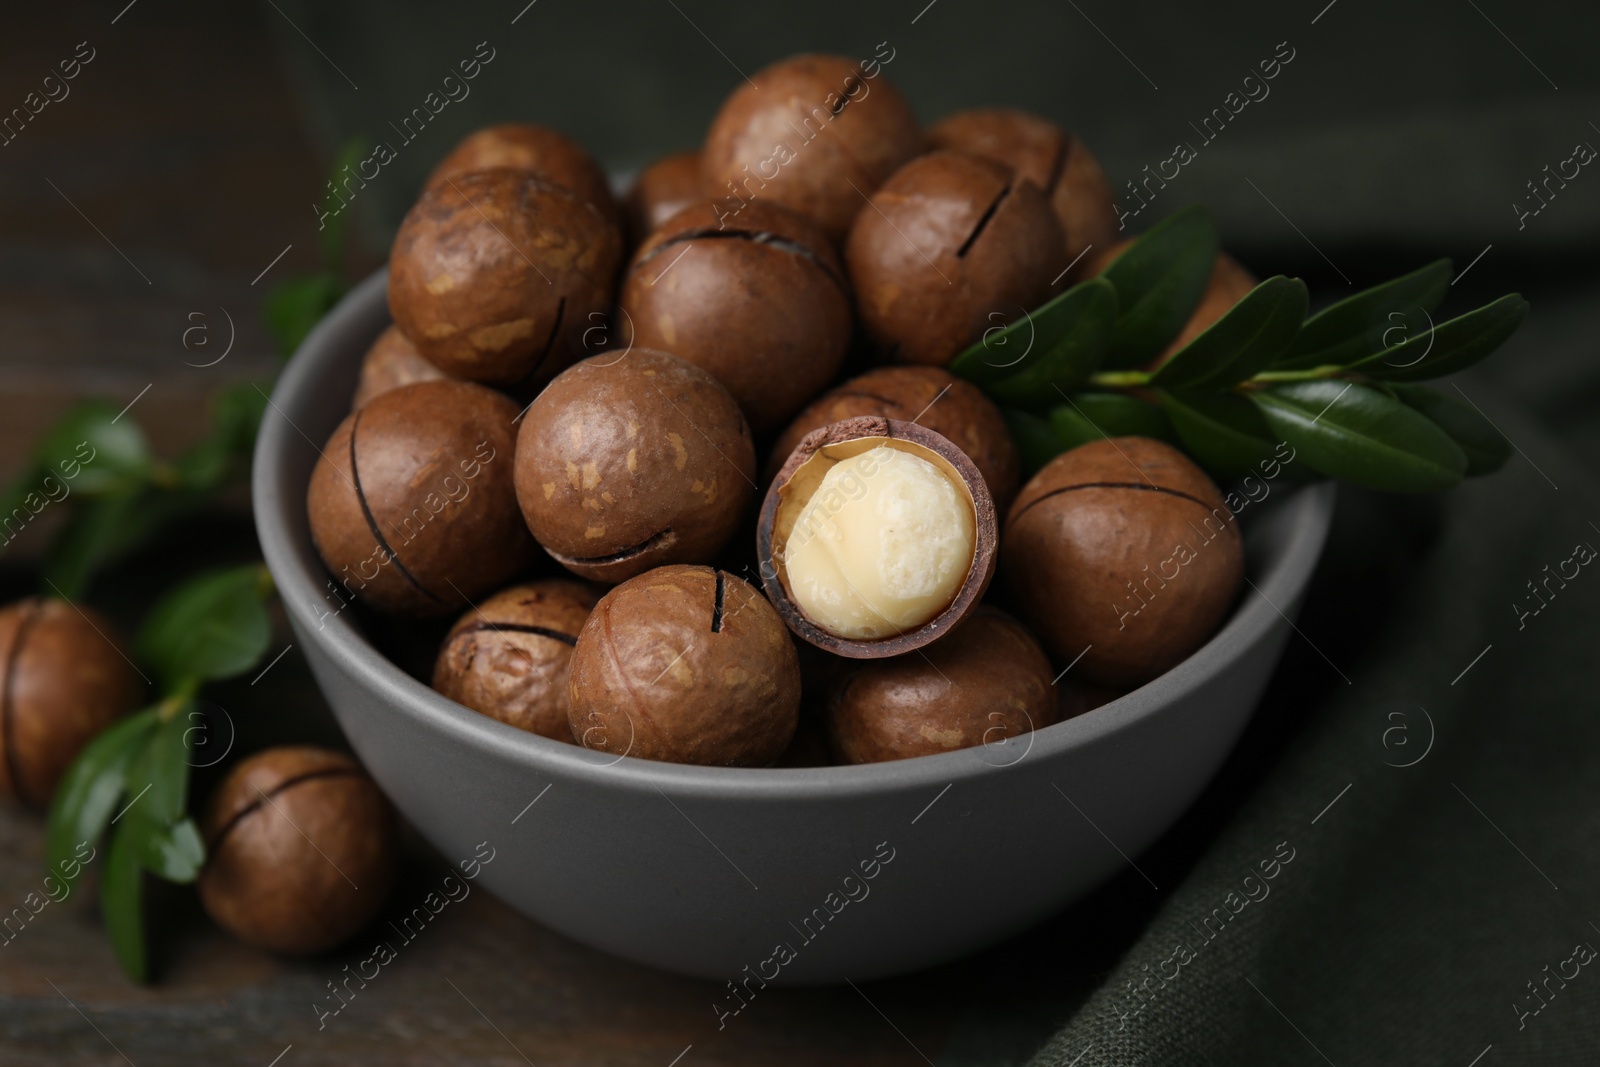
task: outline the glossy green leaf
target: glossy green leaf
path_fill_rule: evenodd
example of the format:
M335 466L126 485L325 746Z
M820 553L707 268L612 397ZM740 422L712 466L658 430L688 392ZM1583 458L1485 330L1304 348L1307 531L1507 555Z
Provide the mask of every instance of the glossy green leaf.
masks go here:
M146 439L136 420L124 413L124 409L101 400L91 400L78 405L52 426L39 443L36 453L38 463L64 480L74 493L89 495L116 490L124 490L145 480L152 470L152 460Z
M164 598L152 611L139 638L140 653L155 666L170 688L189 680L203 681L230 677L247 671L261 659L271 638L271 627L263 601L269 587L258 564L212 573L191 580Z
M1069 401L1052 409L1049 418L1057 439L1068 449L1107 437L1136 436L1150 437L1175 443L1176 437L1170 422L1159 407L1127 395L1107 392L1084 392L1073 395Z
M1489 304L1403 341L1350 366L1370 376L1390 381L1405 382L1432 379L1466 369L1492 352L1512 336L1526 318L1530 304L1517 294L1508 294Z
M1469 477L1487 474L1499 469L1514 451L1513 446L1483 414L1469 402L1426 386L1393 382L1388 388L1405 404L1419 411L1447 433L1462 449L1468 460L1466 472Z
M1246 397L1235 391L1195 391L1191 392L1161 392L1161 403L1184 447L1205 467L1224 478L1239 478L1254 474L1265 474L1283 460L1280 445L1259 409Z
M1448 292L1452 268L1449 259L1441 259L1416 271L1345 298L1307 319L1295 341L1275 364L1278 369L1298 369L1329 365L1345 366L1386 348L1386 340L1424 329L1425 318L1435 310Z
M133 981L142 983L148 980L148 966L143 925L142 887L143 871L139 860L145 842L139 837L143 824L134 823L127 826L119 825L112 835L101 885L101 904L102 916L116 956L125 974Z
M1211 213L1201 206L1190 206L1168 217L1134 242L1100 274L1114 286L1120 307L1110 351L1103 365L1108 369L1124 369L1143 366L1156 357L1176 338L1196 308L1208 284L1219 249L1218 231Z
M278 283L269 292L264 307L266 325L281 354L286 357L292 355L319 321L328 313L343 295L345 287L337 275L329 271L292 278Z
M186 884L196 880L205 859L204 846L197 827L192 819L186 817L171 825L163 828L153 827L141 828L138 839L141 845L139 860L141 866L163 879L172 883Z
M1060 398L1055 388L1071 389L1082 383L1097 368L1106 350L1116 318L1117 301L1114 289L1103 279L1092 279L1068 289L1038 309L1002 329L986 332L984 339L964 352L949 366L952 372L985 387L993 399L1037 410Z
M1246 380L1271 364L1292 342L1299 331L1310 301L1304 282L1279 275L1263 281L1218 320L1163 363L1152 376L1151 384L1162 388L1219 387Z
M64 879L82 844L92 845L99 840L125 794L128 770L157 726L156 711L152 708L128 717L107 728L85 746L68 769L54 795L48 819L46 858L48 872Z
M1063 450L1062 444L1056 437L1049 421L1031 413L1003 407L1002 413L1017 448L1025 476L1030 475L1048 462Z
M189 770L189 719L186 713L192 704L186 701L177 713L162 721L149 736L128 771L126 790L129 797L129 812L157 829L165 829L186 815Z
M1442 490L1458 484L1468 465L1462 449L1428 418L1378 389L1352 382L1321 380L1284 384L1250 392L1273 432L1297 450L1298 458L1325 474L1374 489L1409 492Z

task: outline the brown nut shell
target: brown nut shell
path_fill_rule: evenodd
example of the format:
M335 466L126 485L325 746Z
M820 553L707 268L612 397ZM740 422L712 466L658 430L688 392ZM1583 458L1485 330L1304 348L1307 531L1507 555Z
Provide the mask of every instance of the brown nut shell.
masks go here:
M569 680L572 732L581 745L595 750L647 759L722 766L768 766L783 755L795 735L801 691L800 667L790 634L774 610L755 588L733 575L708 567L676 565L650 570L614 588L600 600L581 632L572 656Z
M502 168L465 173L423 193L402 222L390 255L389 306L395 321L423 356L452 376L496 385L535 388L586 353L584 334L608 313L622 252L621 230L592 202L529 171Z
M374 919L386 901L393 879L398 851L395 817L387 800L359 764L343 754L307 745L267 749L236 765L209 800L201 825L208 859L196 883L201 902L211 918L238 940L269 952L298 955L328 950L353 936Z
M999 537L994 504L982 476L970 458L948 439L916 423L876 417L855 417L828 425L807 435L790 455L766 493L757 525L757 551L764 588L781 618L798 637L827 652L852 659L875 659L903 654L940 639L977 607L994 574ZM854 640L833 634L809 619L790 594L783 550L801 511L828 470L839 461L854 457L881 445L907 451L934 464L963 489L973 509L974 553L968 573L948 606L928 622L889 637L872 640Z
M28 598L0 609L0 793L38 810L47 806L63 774L84 746L131 707L137 683L132 666L112 640L111 624L92 609L77 607L63 600Z
M774 430L834 378L843 362L852 337L853 314L842 267L826 235L810 220L775 204L725 200L692 204L661 225L639 249L625 275L619 299L624 343L670 352L711 373L730 391L757 435Z
M615 225L620 226L623 220L621 210L603 170L586 149L574 139L552 128L534 124L510 123L485 128L470 134L456 145L434 168L425 182L425 188L435 188L470 172L499 168L508 168L532 172L552 183L577 194L592 203Z
M727 98L708 130L702 157L706 196L773 201L814 219L834 241L842 238L869 195L900 166L924 149L925 139L909 103L883 78L879 64L826 55L799 55L764 68Z
M1034 181L1047 196L1063 232L1065 263L1071 263L1090 248L1108 248L1116 238L1117 218L1114 199L1109 183L1097 160L1079 138L1040 116L1009 108L979 108L954 113L930 129L929 138L934 147L962 151L996 160L1012 168L1018 178ZM1064 285L1091 274L1081 263L1061 281Z
M443 371L418 353L415 347L396 326L390 325L380 334L363 359L360 378L352 402L351 411L360 409L376 396L393 389L419 381L439 380L448 377Z
M701 154L697 149L663 157L643 169L636 178L627 195L625 203L631 232L636 241L642 241L663 223L683 209L705 198L705 184L701 167Z
M825 714L831 747L842 763L866 763L931 755L981 745L995 746L1009 763L1016 757L1007 744L1010 738L1053 724L1057 718L1057 699L1050 662L1031 633L1016 620L992 607L980 607L942 640L920 653L856 664L830 696Z
M326 566L349 593L379 610L417 616L446 614L502 584L533 559L535 547L517 508L513 475L517 406L506 396L473 383L447 380L415 383L381 394L340 423L323 449L308 487L308 512L313 540Z
M1011 433L997 407L973 384L940 368L925 366L879 367L848 381L816 399L796 416L773 445L766 473L767 484L802 439L813 430L851 417L872 416L915 422L949 439L968 455L985 479L998 514L1006 510L1020 483L1020 461Z
M463 614L445 638L434 666L432 688L469 708L517 728L569 743L574 741L569 724L568 668L577 636L601 594L595 587L571 580L547 579L506 588Z
M845 259L863 325L870 336L898 362L945 365L992 326L1013 321L1048 298L1052 279L1059 273L1062 239L1059 225L1042 191L1029 180L1014 178L1010 169L989 159L938 150L913 160L891 176L871 198L872 207L859 214L846 240Z
M1060 662L1078 661L1073 673L1100 685L1133 688L1165 672L1202 646L1231 609L1244 576L1240 532L1218 489L1198 466L1169 444L1140 436L1095 441L1056 456L1025 485L1007 515L1002 549L1007 581L1019 613Z
M754 446L745 420L730 394L708 372L667 353L637 348L593 357L562 373L529 407L518 433L515 472L517 497L526 523L545 550L571 572L594 581L616 583L665 563L702 562L713 557L733 534L753 494Z

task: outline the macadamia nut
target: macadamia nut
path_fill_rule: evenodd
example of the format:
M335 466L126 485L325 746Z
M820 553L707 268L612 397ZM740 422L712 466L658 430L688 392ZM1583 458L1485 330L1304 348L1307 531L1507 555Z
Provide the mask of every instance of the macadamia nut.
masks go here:
M787 543L785 561L794 599L813 621L835 635L852 639L872 639L921 626L950 605L972 565L975 543L973 512L970 503L945 472L920 456L881 445L830 468L803 509Z

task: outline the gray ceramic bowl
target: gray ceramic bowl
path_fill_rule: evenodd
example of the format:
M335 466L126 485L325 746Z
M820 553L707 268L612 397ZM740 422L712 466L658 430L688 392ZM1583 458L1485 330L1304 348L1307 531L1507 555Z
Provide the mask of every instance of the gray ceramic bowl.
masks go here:
M1166 675L1107 706L1004 744L879 765L801 769L724 769L609 757L516 730L445 699L389 662L364 637L351 611L339 615L309 536L304 493L320 446L346 412L364 350L388 321L383 274L361 283L313 333L277 382L255 452L253 492L260 542L303 650L351 745L406 818L452 863L494 850L477 883L529 916L581 942L660 968L721 980L821 983L875 978L926 967L978 950L1033 924L1082 896L1135 857L1177 819L1217 770L1252 712L1281 651L1328 531L1335 494L1329 484L1293 489L1281 484L1242 515L1252 590L1209 644Z

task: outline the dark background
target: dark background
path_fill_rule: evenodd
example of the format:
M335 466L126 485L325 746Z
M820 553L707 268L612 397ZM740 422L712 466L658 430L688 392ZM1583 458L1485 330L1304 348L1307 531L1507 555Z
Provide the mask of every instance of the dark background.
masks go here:
M164 453L200 436L205 399L226 383L270 380L278 365L260 321L264 289L317 265L315 204L329 159L351 137L390 139L400 155L357 199L353 276L376 267L424 172L466 131L492 122L523 119L563 127L619 173L698 142L722 96L771 61L808 49L868 57L885 41L895 54L883 71L929 123L960 107L1006 103L1050 115L1081 134L1118 188L1161 159L1256 66L1287 41L1296 57L1135 223L1135 229L1197 200L1217 211L1227 245L1256 273L1302 274L1323 301L1446 255L1470 269L1446 310L1518 289L1534 304L1528 326L1463 387L1521 443L1556 441L1587 471L1600 455L1595 320L1600 244L1600 176L1587 169L1521 230L1512 203L1581 141L1600 144L1600 67L1593 5L1475 0L1180 4L1044 3L730 3L701 0L440 4L275 0L253 5L116 0L17 7L0 15L0 114L10 110L84 40L96 56L0 155L0 477L19 470L30 440L72 401L91 394L126 403ZM193 918L186 890L171 897L164 983L143 991L122 982L88 900L53 908L0 954L0 1060L9 1063L115 1063L199 1062L265 1064L292 1042L283 1064L330 1062L667 1063L688 1043L692 1062L1019 1063L1075 1008L1131 942L1160 900L1132 873L1039 930L976 959L867 989L879 1013L849 988L773 994L733 1032L707 1039L711 986L653 973L582 950L477 894L329 1031L317 1034L310 1006L344 959L284 965L230 944ZM1338 663L1358 663L1439 525L1439 505L1350 492L1301 629ZM1244 744L1203 802L1141 865L1163 887L1175 886L1261 780L1331 684L1324 661L1296 642ZM105 605L131 628L172 561L241 558L254 550L247 520L238 511L193 522L104 583ZM241 722L241 749L275 738L337 738L293 653L265 691L218 693ZM483 41L496 52L470 90L403 148L390 129ZM36 884L42 833L37 818L0 813L0 893L19 899ZM43 525L0 556L0 589L19 595ZM1549 461L1533 444L1496 478L1538 486ZM431 882L430 859L416 849L409 885ZM184 330L205 325L211 348L184 347ZM226 360L201 370L228 339L230 317L238 337ZM476 1009L438 980L471 981Z

